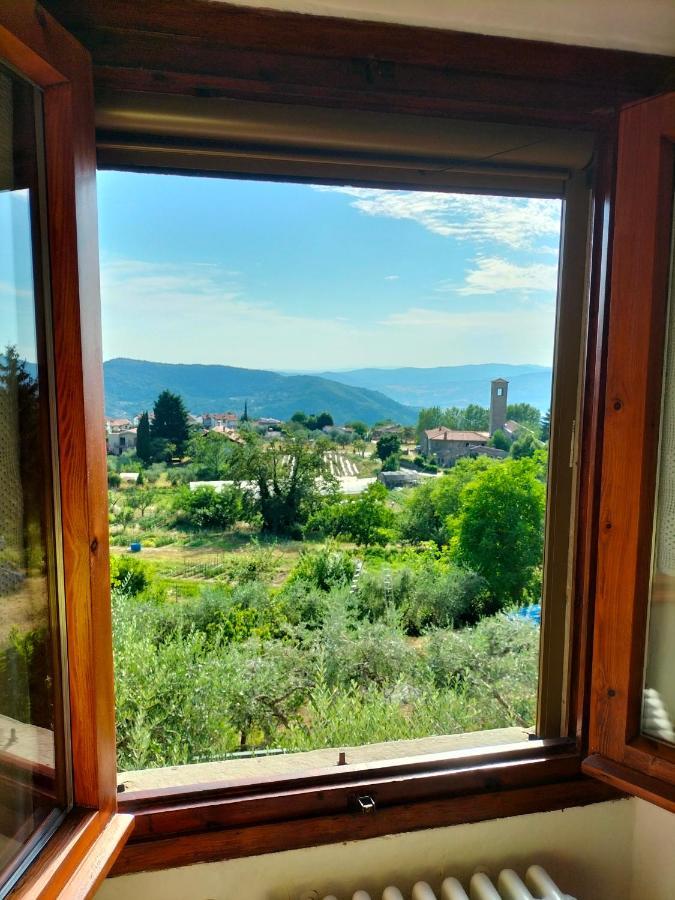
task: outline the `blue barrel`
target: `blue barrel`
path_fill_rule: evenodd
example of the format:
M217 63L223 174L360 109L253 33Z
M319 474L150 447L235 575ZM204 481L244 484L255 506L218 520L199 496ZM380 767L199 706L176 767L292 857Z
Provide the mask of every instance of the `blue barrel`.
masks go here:
M136 553L141 551L142 547L141 543L139 542L132 542L129 548L132 553Z

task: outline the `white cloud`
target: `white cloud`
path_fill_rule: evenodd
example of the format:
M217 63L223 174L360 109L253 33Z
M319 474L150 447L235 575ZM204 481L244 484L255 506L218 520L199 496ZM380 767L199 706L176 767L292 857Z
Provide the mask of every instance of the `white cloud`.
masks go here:
M217 363L260 368L306 368L310 363L295 364L299 352L319 355L317 368L324 367L320 357L327 346L337 346L342 340L347 346L363 335L362 331L345 318L333 315L335 309L325 310L332 314L323 318L284 314L269 303L248 300L239 281L228 277L234 274L215 265L196 263L161 263L124 259L103 262L101 272L104 350L104 357L126 356L163 361L194 363Z
M405 191L351 187L334 187L316 186L316 190L339 192L352 198L351 205L367 215L414 221L433 233L462 241L470 240L480 244L497 243L516 249L532 249L537 242L558 238L560 227L561 204L558 200L535 198L521 198L439 192Z
M463 296L480 295L491 295L503 292L521 292L527 294L534 292L544 292L554 297L557 289L558 268L556 264L533 263L520 265L499 257L478 257L474 263L474 267L466 273L464 283L458 286L451 281L441 282L435 290L442 292L453 292Z
M371 366L429 366L491 361L551 364L554 314L549 303L494 311L466 313L425 308L420 302L379 322L367 318L360 307L354 316L334 305L317 302L317 316L288 314L262 299L246 296L245 279L217 266L197 263L161 263L133 260L103 260L102 275L104 358L120 356L169 362L216 364L287 371L320 371Z
M394 281L399 280L400 276L395 274L390 274L392 275L386 275L385 278L386 281Z

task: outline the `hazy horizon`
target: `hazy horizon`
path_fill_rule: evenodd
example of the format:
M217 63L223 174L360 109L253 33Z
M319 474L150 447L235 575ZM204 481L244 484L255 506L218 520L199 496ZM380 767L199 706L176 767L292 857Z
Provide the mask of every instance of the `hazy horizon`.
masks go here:
M311 369L267 368L266 371L289 375L299 375L304 374L321 375L327 373L346 373L362 369L372 369L382 371L393 371L399 369L433 370L441 368L478 368L488 366L500 366L514 368L551 369L552 365L537 364L525 362L519 363L507 363L488 360L480 362L463 364L447 364L431 366L410 366L398 365L380 366L370 365ZM161 365L209 366L219 366L257 370L259 368L250 365L242 366L235 366L227 362L203 362L187 363L176 360L142 358L121 355L105 358L103 363L124 359Z

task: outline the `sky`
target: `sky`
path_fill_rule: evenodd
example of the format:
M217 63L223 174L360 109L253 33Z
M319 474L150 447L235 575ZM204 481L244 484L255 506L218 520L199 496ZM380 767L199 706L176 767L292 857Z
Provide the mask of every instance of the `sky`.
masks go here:
M104 359L122 356L163 362L206 363L288 371L342 370L363 367L434 366L489 362L552 365L561 201L347 187L338 187L105 171L98 174Z
M30 215L27 190L0 191L0 354L9 346L15 347L22 358L34 363L37 357L36 344L36 332L30 221Z

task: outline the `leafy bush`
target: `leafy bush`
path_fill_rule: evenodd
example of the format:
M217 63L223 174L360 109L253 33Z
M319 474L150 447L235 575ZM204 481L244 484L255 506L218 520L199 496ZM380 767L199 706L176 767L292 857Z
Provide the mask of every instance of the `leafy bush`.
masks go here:
M242 495L240 490L231 486L223 486L218 493L212 486L202 486L193 491L186 488L180 494L179 503L186 521L195 528L216 528L224 530L232 527L242 516Z
M382 472L398 471L400 467L400 457L396 454L391 454L382 461Z
M475 628L462 631L440 630L431 633L426 648L426 658L436 686L440 689L462 689L466 695L481 700L492 722L492 728L516 724L528 727L534 723L538 670L539 630L529 622L509 619L504 614L482 620Z
M347 689L353 684L365 689L374 685L380 688L392 688L402 679L413 679L418 660L417 654L394 620L373 622L366 621L351 623L348 617L338 615L325 623L323 630L315 640L314 649L322 662L326 683L331 687L341 687Z
M278 641L260 641L253 638L242 644L232 645L227 661L229 678L222 684L223 691L222 698L230 726L239 733L239 745L241 749L262 744L266 746L275 745L279 728L288 728L299 716L301 708L308 698L311 688L312 676L307 654L297 647Z
M489 602L486 580L476 574L452 567L443 562L422 559L420 566L413 568L407 567L391 570L387 568L379 573L364 573L359 580L357 591L360 613L374 622L386 614L387 607L391 605L397 610L402 626L408 635L418 635L430 627L440 628L459 627L477 623Z
M226 656L208 646L206 636L198 631L172 632L159 642L150 630L144 611L133 598L117 589L113 594L113 607L118 765L121 771L145 767L187 764L203 756L219 755L237 746L237 738L222 703L222 686L229 674Z
M403 614L406 630L411 634L419 634L429 627L444 628L458 627L474 624L480 619L489 602L489 598L486 581L479 575L454 568L443 571L436 567L427 567L419 572L415 578Z
M229 574L232 579L240 584L257 581L268 582L279 568L280 559L274 547L253 541L251 553L239 554L232 559L229 568Z
M394 514L387 504L387 491L384 485L377 482L370 485L361 494L325 504L321 510L310 519L308 530L335 537L342 536L351 540L360 545L386 543L392 534L390 530L394 523Z
M350 554L326 545L317 551L302 551L300 557L290 574L288 580L288 584L301 580L322 590L326 591L349 584L355 574L355 564Z
M130 556L113 555L110 559L110 576L112 589L122 589L131 596L135 596L143 592L148 586L150 582L150 576L146 566L140 559Z

